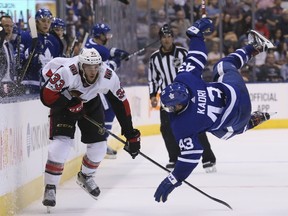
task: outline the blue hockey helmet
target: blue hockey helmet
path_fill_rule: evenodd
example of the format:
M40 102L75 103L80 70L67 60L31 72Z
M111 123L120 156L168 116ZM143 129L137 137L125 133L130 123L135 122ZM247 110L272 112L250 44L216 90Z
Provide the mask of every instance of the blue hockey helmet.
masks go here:
M60 18L53 18L51 25L52 30L54 28L60 28L65 29L66 25L64 21Z
M92 33L94 37L100 37L101 34L107 35L107 33L111 31L109 30L111 30L109 26L103 23L99 23L95 24L92 30ZM112 37L112 34L109 34L108 36Z
M36 12L35 17L36 21L37 20L44 18L47 18L52 19L53 17L51 12L50 11L50 10L43 8L41 9L40 9Z
M176 110L176 105L181 105L185 106L188 104L190 97L189 91L188 90L185 85L177 82L174 82L166 87L162 92L160 97L162 106L167 112L175 112Z

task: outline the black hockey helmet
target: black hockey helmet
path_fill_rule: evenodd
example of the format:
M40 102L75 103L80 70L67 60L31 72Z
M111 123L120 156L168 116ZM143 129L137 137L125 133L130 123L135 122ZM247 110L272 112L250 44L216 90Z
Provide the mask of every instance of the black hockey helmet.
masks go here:
M173 37L174 35L173 36L173 31L172 31L170 26L167 24L165 24L160 28L159 32L159 36L161 40L162 36L167 35L169 35Z

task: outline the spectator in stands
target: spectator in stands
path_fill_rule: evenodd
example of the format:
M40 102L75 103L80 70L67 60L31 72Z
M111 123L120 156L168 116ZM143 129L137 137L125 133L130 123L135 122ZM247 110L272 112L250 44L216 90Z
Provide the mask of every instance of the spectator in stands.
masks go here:
M136 26L137 43L138 49L141 49L147 45L148 45L149 33L149 27L148 23L147 16L146 12L140 11L138 11L137 14L137 28Z
M251 14L252 8L252 0L243 0L239 2L239 6L241 10L241 13L244 15L242 16L247 16L247 14Z
M171 25L171 30L173 31L174 37L174 44L179 46L183 47L188 50L188 46L187 37L184 37L179 34L179 27L176 25Z
M273 6L274 0L257 0L256 3L257 8L260 9L266 9Z
M39 9L35 15L37 32L38 36L37 43L33 45L32 40L31 33L30 31L26 31L21 34L20 54L22 61L22 66L24 69L25 64L29 64L27 71L23 71L19 74L19 78L25 90L26 94L36 94L40 93L40 88L44 81L42 75L41 71L44 66L52 59L56 57L62 56L59 42L56 37L49 33L51 24L53 17L51 12L47 9ZM32 56L31 62L28 61L31 54Z
M282 33L281 29L276 29L276 31L275 33L271 35L271 40L275 46L275 49L273 49L276 62L276 64L281 65L285 63L286 61L287 45L283 36Z
M281 5L282 1L283 0L274 0L274 3L273 7L271 7L267 8L267 15L266 20L268 28L271 34L272 37L277 30L277 26L279 22L283 9Z
M267 54L265 64L259 67L259 72L257 75L257 81L264 82L281 82L283 81L283 77L281 75L279 67L275 64L275 58L274 54L270 52L270 53Z
M179 10L183 10L185 14L185 18L189 20L191 19L191 9L189 4L190 3L186 1L188 0L174 0L175 3L174 8L176 12L176 15ZM192 0L194 1L196 0Z
M219 61L219 60L225 56L225 54L220 52L219 42L218 40L214 40L213 42L211 51L208 52L207 59L208 65L213 67L215 63ZM212 72L212 70L214 68L210 68Z
M246 32L247 34L248 30L252 29L252 17L251 13L248 13L244 15L243 18L240 22L235 31L238 37L241 38L243 36L247 37L246 36ZM240 47L242 47L241 45Z
M171 25L177 25L179 29L179 35L183 37L186 37L186 31L191 25L190 20L186 19L185 16L185 12L184 10L180 10L176 12L176 20L171 23Z
M288 82L288 56L286 53L286 63L281 66L280 71L282 78L283 76L283 81Z
M281 29L283 35L286 41L287 44L288 41L288 27L287 29L288 23L288 9L284 9L278 23L277 28Z
M10 16L5 15L0 18L0 29L3 33L3 38L0 38L0 92L0 97L11 96L17 95L16 76L16 61L13 55L13 46L10 42L11 38L12 38L13 26L13 21L11 17L12 16Z
M174 5L175 6L174 0L168 0L166 4L164 6L164 10L166 11L167 15L169 21L172 22L176 19L176 13Z
M267 38L270 38L270 32L268 28L266 23L266 19L264 17L260 16L257 19L256 23L255 24L255 30L257 31Z
M229 14L231 18L230 22L234 27L234 29L235 31L238 26L238 24L242 21L243 17L242 11L239 3L232 0L226 0L226 3L224 7L223 8L223 13L225 14Z
M145 49L145 55L142 60L144 64L147 64L149 61L150 55L159 48L159 44L154 42L159 40L159 34L160 26L156 23L151 23L149 29L149 37L148 44L150 44L154 43L154 44L150 46Z
M216 29L219 24L220 14L220 10L218 6L218 0L210 0L207 6L206 5L206 10L207 16L211 19L212 19L213 22L215 26Z
M81 23L77 16L76 16L74 11L73 9L69 9L66 15L66 34L67 34L69 39L69 43L71 43L76 36L80 25L81 25Z
M162 9L161 8L158 12L157 16L157 20L156 21L159 26L163 26L166 22L167 24L166 12Z
M91 0L84 0L84 1L83 5L80 11L81 28L83 28L84 32L84 36L87 31L89 33L92 28L93 24L93 10L91 6Z

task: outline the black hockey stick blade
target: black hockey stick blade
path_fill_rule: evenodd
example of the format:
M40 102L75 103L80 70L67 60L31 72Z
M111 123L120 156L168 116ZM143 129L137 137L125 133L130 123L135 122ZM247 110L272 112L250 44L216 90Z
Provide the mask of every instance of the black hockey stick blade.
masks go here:
M6 33L3 27L0 25L0 48L2 48L3 44L5 39Z
M91 123L99 128L99 130L102 130L110 135L125 145L127 145L127 143L122 139L110 131L108 130L100 124L90 117L86 115L82 116ZM206 193L193 185L190 183L186 181L182 181L186 184L195 190L199 192L209 198L216 202L220 203L220 204L224 205L230 209L233 210L231 206L227 203L217 198L211 196ZM143 153L139 151L139 154L154 164L166 171L170 173L170 170L169 170L154 160Z
M122 3L123 3L127 5L129 5L131 3L127 0L117 0L120 1Z

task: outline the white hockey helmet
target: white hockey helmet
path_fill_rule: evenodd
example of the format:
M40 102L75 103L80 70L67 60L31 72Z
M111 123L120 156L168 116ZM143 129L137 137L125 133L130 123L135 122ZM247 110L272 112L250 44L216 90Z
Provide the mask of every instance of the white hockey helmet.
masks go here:
M83 64L94 65L96 64L101 65L102 63L102 58L97 50L93 48L83 48L80 53L79 56L80 69L82 70L82 66Z
M78 56L79 58L79 67L81 72L82 70L83 77L86 81L89 84L93 84L96 80L92 83L87 81L85 74L85 72L83 68L83 64L92 65L97 65L101 66L102 64L102 58L97 50L93 48L83 48Z

